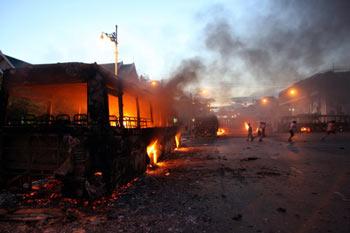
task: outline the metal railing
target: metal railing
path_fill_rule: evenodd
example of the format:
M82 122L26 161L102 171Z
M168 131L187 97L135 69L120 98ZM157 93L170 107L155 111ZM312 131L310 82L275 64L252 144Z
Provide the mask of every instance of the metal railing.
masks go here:
M138 121L137 117L125 116L123 118L123 123L125 128L138 128ZM145 118L140 118L139 124L140 128L147 128L152 126L152 122L151 119ZM120 127L119 119L120 118L114 115L110 115L109 118L110 126L115 127Z
M76 114L71 117L69 114L59 114L55 116L54 115L46 114L40 116L36 116L33 114L26 114L16 118L11 118L7 119L6 126L34 126L57 125L67 125L82 126L86 126L90 125L87 114ZM152 126L152 121L147 118L142 118L138 121L137 117L127 116L123 116L123 123L125 128L147 128ZM120 127L119 119L120 118L114 115L109 115L109 125L113 127Z
M88 118L87 114L76 114L71 117L70 115L66 114L59 114L55 116L54 115L46 114L38 116L36 116L32 114L25 114L25 115L15 118L17 117L8 118L6 124L8 126L32 126L39 125L37 126L52 125L71 125L84 126L88 125Z

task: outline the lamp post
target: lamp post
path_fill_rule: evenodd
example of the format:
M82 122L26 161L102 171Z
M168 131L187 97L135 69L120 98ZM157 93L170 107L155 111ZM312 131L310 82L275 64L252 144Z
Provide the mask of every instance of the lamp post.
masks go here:
M116 24L115 28L115 32L111 33L107 33L103 32L101 34L101 39L105 39L103 38L105 37L109 38L113 43L114 41L115 47L115 75L118 76L118 36L117 31L118 27Z
M118 27L116 24L115 28L115 32L111 33L107 33L103 32L101 34L101 39L105 39L103 38L106 37L110 39L110 41L114 42L115 46L115 52L114 50L115 56L115 75L118 79L118 35L117 31ZM124 124L123 120L124 116L123 111L123 88L121 80L117 79L119 80L119 86L118 99L119 117L119 124L121 128L124 128Z

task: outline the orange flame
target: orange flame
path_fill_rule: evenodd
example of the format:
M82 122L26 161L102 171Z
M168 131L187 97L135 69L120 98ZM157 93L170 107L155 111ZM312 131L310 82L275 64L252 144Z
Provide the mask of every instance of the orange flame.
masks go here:
M244 122L244 126L247 131L249 128L248 123L246 122Z
M301 127L300 131L304 133L310 133L311 132L311 128L307 127Z
M159 156L159 149L158 140L153 141L148 147L147 145L147 153L151 161L151 164L157 164Z
M217 136L220 136L225 135L226 132L225 129L221 128L218 128L217 132Z
M178 149L180 146L181 137L181 133L179 131L175 136L176 149Z

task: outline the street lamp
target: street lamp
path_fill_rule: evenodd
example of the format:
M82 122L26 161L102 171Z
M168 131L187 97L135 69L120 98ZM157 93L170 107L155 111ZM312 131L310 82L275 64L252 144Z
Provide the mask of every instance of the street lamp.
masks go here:
M108 33L102 32L100 36L101 39L104 39L105 37L110 39L110 41L114 42L115 46L115 75L118 79L118 39L117 34L118 36L117 30L118 28L116 24L115 28L115 32L112 33ZM119 117L119 124L121 128L124 128L124 124L123 101L123 90L122 85L120 85L120 89L118 95L118 99Z
M108 33L102 32L100 38L103 39L106 37L110 39L113 43L114 41L115 47L115 75L118 76L118 48L117 25L115 27L115 32L111 33Z
M268 99L267 98L263 98L261 101L262 104L266 105L268 103Z
M209 93L208 89L204 88L199 91L199 95L203 97L207 97Z
M295 88L291 88L288 92L291 97L292 95L292 97L296 95L297 94L297 90Z
M159 83L157 82L159 81L153 80L151 82L151 86L153 87L157 87Z

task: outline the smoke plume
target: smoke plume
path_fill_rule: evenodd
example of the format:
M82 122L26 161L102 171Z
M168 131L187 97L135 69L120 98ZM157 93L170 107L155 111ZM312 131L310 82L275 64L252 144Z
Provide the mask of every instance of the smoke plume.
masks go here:
M199 36L203 48L196 59L182 62L175 73L169 85L182 89L191 82L201 84L205 83L213 88L213 96L218 99L222 98L224 88L226 96L230 94L237 95L250 95L258 92L266 94L272 94L294 81L302 79L314 73L330 68L332 64L339 65L347 65L350 57L350 16L349 12L350 6L350 1L344 0L281 0L267 1L263 12L258 11L243 22L237 21L237 17L227 10L224 5L215 5L200 13L200 19L203 23L203 29ZM236 26L244 23L245 30L238 30Z

